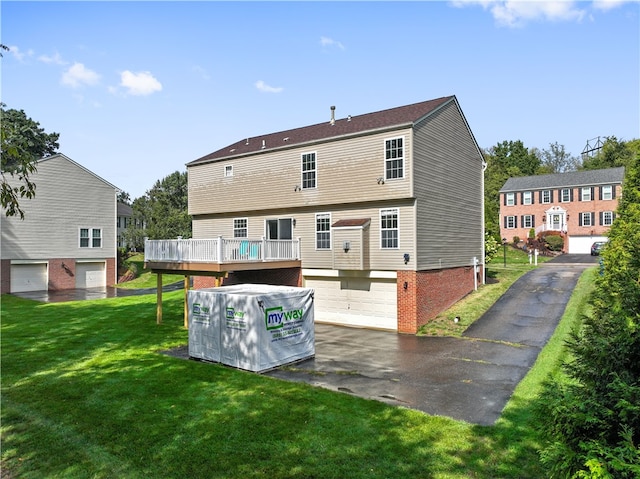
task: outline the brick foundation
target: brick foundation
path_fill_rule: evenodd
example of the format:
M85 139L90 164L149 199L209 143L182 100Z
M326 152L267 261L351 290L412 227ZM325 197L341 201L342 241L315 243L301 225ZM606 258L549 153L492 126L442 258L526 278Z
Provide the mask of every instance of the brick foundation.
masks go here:
M68 258L58 258L54 259L49 259L48 276L48 290L57 290L74 289L76 286L76 260Z
M469 293L474 290L474 268L470 266L440 270L426 271L397 271L397 303L398 333L415 334L420 327Z

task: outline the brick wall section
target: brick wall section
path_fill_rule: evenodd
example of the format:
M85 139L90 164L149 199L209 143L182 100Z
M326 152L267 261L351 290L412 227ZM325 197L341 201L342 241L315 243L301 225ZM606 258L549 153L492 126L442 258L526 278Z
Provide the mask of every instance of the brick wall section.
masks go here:
M75 259L65 258L57 258L53 259L49 259L48 282L48 290L57 290L74 289L76 286L76 264Z
M223 285L252 284L265 284L289 286L298 287L302 286L302 273L301 268L281 268L283 269L261 270L255 270L230 272L223 282ZM210 288L215 286L215 277L206 277L198 276L194 278L194 289Z
M106 258L106 286L112 286L117 284L117 262L116 258Z
M398 333L416 334L417 330L422 326L472 291L474 287L474 277L473 266L439 270L421 271L398 271L397 281L398 309ZM407 289L403 288L406 281Z
M603 211L616 211L622 189L621 185L615 185L615 198L610 200L600 200L598 186L594 187L594 199L591 201L579 202L580 188L573 188L573 202L559 202L557 188L553 190L554 202L547 204L539 203L538 191L534 191L534 205L522 205L520 192L516 193L516 205L507 207L504 203L504 193L500 193L500 233L502 238L506 238L508 242L512 242L515 235L522 240L527 240L530 228L521 228L521 215L535 215L535 229L546 222L546 211L554 206L558 206L566 210L568 216L567 225L567 236L576 236L602 235L608 231L611 226L600 226L599 221L599 213ZM579 226L579 214L589 212L595 213L595 226ZM517 228L504 228L504 216L517 216Z
M10 282L11 264L11 260L7 259L2 259L4 260L0 260L0 294L8 294L10 291Z

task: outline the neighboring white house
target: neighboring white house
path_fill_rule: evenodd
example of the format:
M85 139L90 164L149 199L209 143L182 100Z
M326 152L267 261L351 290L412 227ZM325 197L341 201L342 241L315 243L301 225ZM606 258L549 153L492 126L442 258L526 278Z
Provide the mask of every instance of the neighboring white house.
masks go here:
M4 211L0 219L1 239L1 293L97 287L116 283L116 204L117 188L79 164L62 154L56 154L38 161L37 171L29 177L36 185L36 196L32 199L20 198L20 206L25 212L24 221L17 217L6 217Z
M132 207L124 203L118 202L117 205L117 236L118 248L127 248L127 242L124 236L125 231L130 227L133 221L133 211Z
M250 138L246 138L187 164L189 183L189 212L193 218L193 240L149 241L145 252L149 267L161 272L182 272L196 276L198 270L226 276L223 284L258 283L301 285L315 289L314 303L317 321L411 333L474 289L474 285L482 281L481 267L474 268L474 259L483 264L483 157L454 95L372 113L337 118L333 107L326 122ZM197 277L195 287L211 285Z

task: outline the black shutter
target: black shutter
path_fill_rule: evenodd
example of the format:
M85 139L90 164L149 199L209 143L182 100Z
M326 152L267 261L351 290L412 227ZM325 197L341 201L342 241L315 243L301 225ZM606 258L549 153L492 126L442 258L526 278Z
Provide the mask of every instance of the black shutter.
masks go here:
M504 216L503 221L503 226L506 230L507 226L507 216Z
M531 215L531 220L532 228L535 228L535 215Z
M611 185L612 189L612 199L615 199L616 197L616 185Z
M591 193L590 197L592 201L595 200L594 191L594 187L589 188L591 189Z
M591 215L591 225L594 226L595 224L595 213L594 212L590 213Z
M514 228L517 228L518 227L518 223L517 219L518 220L517 216L514 216Z
M604 186L599 186L599 200L602 200L603 198L603 190Z
M603 213L601 210L599 213L599 225L603 226Z
M543 193L541 189L539 192L539 203L542 204L543 202Z
M572 188L568 191L570 191L570 201L573 202L573 197L574 199L573 192L573 188Z
M583 217L582 213L580 213L578 214L579 218L579 226L583 226Z
M503 193L503 205L507 206L507 194L505 193Z
M554 190L549 190L550 199L550 203L553 203L554 201Z

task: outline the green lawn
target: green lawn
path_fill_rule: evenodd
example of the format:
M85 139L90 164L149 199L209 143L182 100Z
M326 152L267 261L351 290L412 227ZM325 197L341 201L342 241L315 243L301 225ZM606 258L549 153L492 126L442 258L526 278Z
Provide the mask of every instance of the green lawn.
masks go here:
M563 339L578 317L578 310L594 280L593 269L581 278L567 313L533 369L519 385L496 426L477 426L296 383L291 383L218 365L173 358L157 351L187 343L187 332L182 326L182 292L165 293L163 325L155 324L155 295L67 303L43 304L9 296L2 296L1 354L2 364L2 467L21 478L514 478L545 477L539 466L531 413L542 380L555 370L563 351Z
M157 275L149 271L144 269L144 254L137 254L125 260L125 265L129 266L132 265L138 273L138 276L133 280L117 284L117 288L130 289L141 289L157 287ZM162 281L163 285L166 285L182 281L184 281L184 275L164 274L162 276Z

